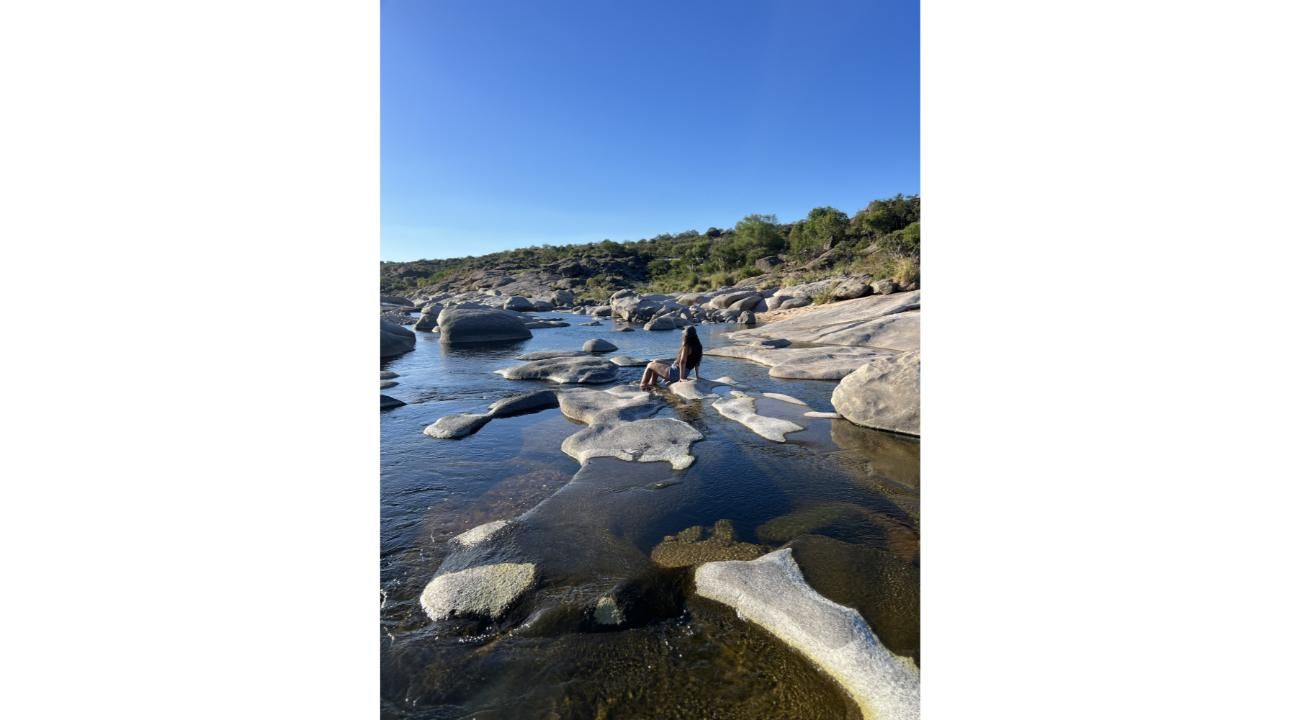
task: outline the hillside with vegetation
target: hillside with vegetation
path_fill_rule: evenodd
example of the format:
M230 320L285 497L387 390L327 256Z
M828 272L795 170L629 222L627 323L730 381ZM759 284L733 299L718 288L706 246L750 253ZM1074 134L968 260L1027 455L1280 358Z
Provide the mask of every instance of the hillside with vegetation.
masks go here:
M772 283L789 285L842 276L890 277L901 287L920 284L920 197L898 195L892 198L874 200L851 216L833 207L816 207L803 219L783 225L772 215L748 215L729 229L709 228L703 233L693 230L633 241L530 247L473 257L381 263L381 295L404 295L498 285L511 274L545 270L556 288L571 291L575 297L602 300L625 287L640 292L705 292L762 276Z

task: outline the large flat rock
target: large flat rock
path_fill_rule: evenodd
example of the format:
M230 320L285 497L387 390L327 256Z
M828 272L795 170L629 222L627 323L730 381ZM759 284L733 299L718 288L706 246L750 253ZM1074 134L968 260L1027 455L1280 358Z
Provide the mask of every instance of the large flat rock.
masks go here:
M634 462L669 462L674 469L683 469L693 464L694 458L690 453L690 445L704 437L687 423L676 419L650 417L665 406L662 400L633 386L617 386L606 390L571 390L558 395L561 412L570 418L590 424L587 428L566 438L561 447L562 451L584 464L594 457L611 457Z
M799 379L838 380L853 372L869 359L884 355L892 355L893 351L877 349L840 346L771 348L748 345L731 345L706 348L705 355L743 359L770 367L769 375L776 378Z
M861 709L864 717L880 720L911 720L919 717L919 673L914 664L893 654L883 645L857 611L833 602L814 591L804 579L790 549L784 548L751 561L726 561L706 563L695 570L695 587L701 596L733 607L741 617L762 627L804 655L843 686Z
M733 342L746 342L757 339L785 339L795 343L860 347L875 347L900 351L919 350L919 326L920 290L910 292L867 297L830 304L755 328L735 332L730 335ZM894 314L907 314L906 317L895 318L888 322L873 322Z
M581 357L560 357L536 360L517 366L496 371L507 379L516 380L543 380L564 384L597 384L611 382L617 378L618 367L603 358L585 356Z
M669 462L675 470L688 468L696 459L690 453L690 445L704 437L687 423L671 418L649 418L632 421L599 422L565 439L560 449L583 464L592 458L606 456L634 462Z
M734 391L729 398L714 401L713 406L721 415L744 425L758 435L774 442L786 442L786 434L803 430L802 426L787 420L761 415L756 412L755 399Z
M634 386L620 386L606 390L571 390L558 394L559 408L564 415L572 419L588 424L603 422L628 421L650 417L663 407L663 403L652 395L639 390Z
M855 424L867 427L920 436L920 352L912 352L898 355L874 358L866 362L857 370L843 378L832 394L832 403L838 413Z

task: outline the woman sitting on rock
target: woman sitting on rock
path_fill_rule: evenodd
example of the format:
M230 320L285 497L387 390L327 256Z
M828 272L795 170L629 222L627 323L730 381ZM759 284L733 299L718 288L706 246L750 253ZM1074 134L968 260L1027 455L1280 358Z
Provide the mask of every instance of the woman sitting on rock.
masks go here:
M681 346L671 366L665 361L654 361L648 364L641 379L640 388L647 391L658 384L660 378L671 384L690 375L691 370L695 371L696 379L699 379L699 367L704 350L694 327L688 326L683 330Z

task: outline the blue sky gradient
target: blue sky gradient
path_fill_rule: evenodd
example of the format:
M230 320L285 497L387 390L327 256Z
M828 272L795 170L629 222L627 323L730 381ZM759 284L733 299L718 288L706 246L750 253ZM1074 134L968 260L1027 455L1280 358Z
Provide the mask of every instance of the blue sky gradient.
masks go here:
M747 213L772 213L785 223L828 203L851 214L875 198L919 192L919 3L879 0L656 2L516 2L457 0L384 0L381 4L381 259L400 260L477 255L521 246L638 239L666 232L731 226Z

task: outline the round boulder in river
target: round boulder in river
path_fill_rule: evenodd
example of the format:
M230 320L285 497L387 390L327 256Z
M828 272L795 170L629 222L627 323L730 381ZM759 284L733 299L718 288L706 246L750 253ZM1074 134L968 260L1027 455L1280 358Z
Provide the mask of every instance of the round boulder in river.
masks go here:
M603 353L615 351L619 348L612 343L603 339L596 338L586 341L583 346L584 351L595 353Z
M843 417L856 424L866 427L920 436L919 386L920 380L920 352L909 352L897 355L884 355L870 359L858 369L843 378L832 394L832 404Z
M416 337L412 331L400 325L381 319L381 358L393 357L414 350Z
M470 615L497 618L526 590L532 585L536 575L535 565L531 563L500 563L470 568L435 577L420 595L421 606L431 619L437 621L453 616Z
M438 317L437 323L440 330L440 341L445 344L454 344L511 341L530 339L532 335L518 314L496 309L476 307L452 307L443 310Z

